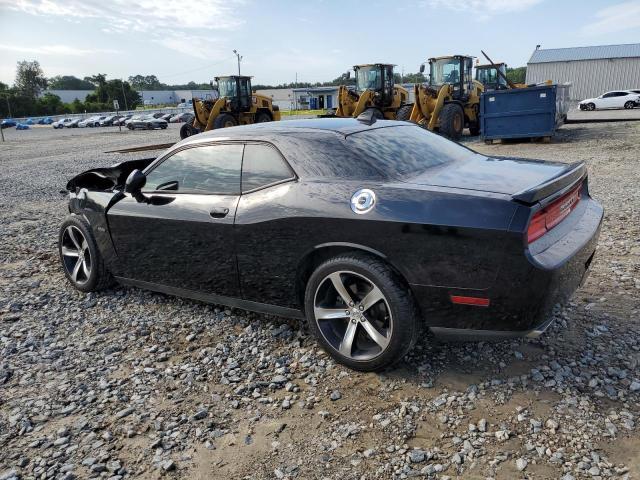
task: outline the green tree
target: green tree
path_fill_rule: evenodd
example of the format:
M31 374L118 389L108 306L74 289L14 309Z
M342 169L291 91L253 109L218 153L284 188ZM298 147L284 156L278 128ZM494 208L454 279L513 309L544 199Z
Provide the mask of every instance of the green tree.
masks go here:
M8 85L3 83L4 82L0 82L0 91L7 91L9 89Z
M48 83L48 88L52 89L63 90L89 90L94 88L94 84L88 81L78 78L74 76L57 76L49 78Z
M131 76L128 79L133 88L137 90L159 90L166 89L168 85L161 83L155 75L137 75Z
M86 78L93 78L97 86L94 92L86 97L85 103L97 103L109 105L107 109L112 109L112 100L118 100L120 108L136 109L134 108L140 104L140 95L136 91L132 89L130 84L117 79L106 81L106 75L100 75Z
M526 83L526 67L518 67L516 68L506 68L506 75L509 80L515 83Z
M39 62L34 60L35 61L21 61L17 63L17 67L16 78L14 83L14 87L19 94L28 98L35 99L47 85L47 80L41 67L40 66Z

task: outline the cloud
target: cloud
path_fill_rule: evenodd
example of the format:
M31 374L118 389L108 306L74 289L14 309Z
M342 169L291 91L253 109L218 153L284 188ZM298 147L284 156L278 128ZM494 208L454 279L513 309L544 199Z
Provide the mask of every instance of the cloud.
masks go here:
M581 32L586 35L596 35L620 32L621 31L640 28L640 2L636 1L631 1L610 6L597 11L594 16L596 20L582 27Z
M213 30L234 30L240 27L244 22L237 12L237 7L244 4L244 0L200 0L191 8L180 7L175 0L108 0L100 3L83 0L0 0L0 10L11 10L37 16L60 17L67 21L76 22L82 19L91 19L99 25L100 31L107 34L117 34L132 32L145 34L153 42L184 54L199 58L211 58L207 53L213 45L212 39L204 36ZM189 46L189 40L197 41Z
M91 5L86 0L66 0L62 2L49 0L0 0L0 8L41 16L54 16L70 18L96 18L107 24L113 29L121 31L133 30L147 32L160 28L183 29L213 29L218 30L233 29L244 23L243 19L237 17L234 7L243 4L244 0L199 0L193 9L177 7L175 0L111 0Z
M83 56L95 54L115 54L120 52L118 50L110 49L84 49L66 45L51 45L31 47L19 45L14 45L0 44L0 50L41 55L79 56Z
M475 20L483 21L499 14L516 12L526 10L537 4L544 0L424 0L420 2L421 6L436 9L446 9L469 14L473 14Z

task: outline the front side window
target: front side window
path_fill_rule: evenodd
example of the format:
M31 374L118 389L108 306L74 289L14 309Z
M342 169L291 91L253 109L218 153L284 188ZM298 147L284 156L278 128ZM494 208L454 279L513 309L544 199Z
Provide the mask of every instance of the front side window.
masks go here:
M244 155L242 166L242 191L245 192L286 180L294 178L294 175L278 151L269 145L249 144L245 146Z
M460 79L460 60L455 58L448 58L444 59L440 59L432 61L430 67L430 85L442 85L446 83L453 84L458 83Z
M240 193L240 180L243 146L238 144L231 145L211 145L185 149L177 152L163 161L148 174L144 191L173 191L181 193L216 194L236 195Z
M375 67L362 67L356 70L356 89L358 92L362 92L366 90L380 90L382 87L382 81L379 69Z
M218 80L218 92L220 97L236 97L236 82L235 78L222 78Z

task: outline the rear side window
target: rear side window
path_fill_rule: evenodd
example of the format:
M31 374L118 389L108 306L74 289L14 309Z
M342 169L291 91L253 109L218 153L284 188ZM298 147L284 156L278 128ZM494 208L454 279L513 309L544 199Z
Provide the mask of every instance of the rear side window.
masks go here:
M242 168L242 191L245 192L270 185L279 182L293 178L294 176L292 172L278 151L273 147L267 145L253 144L247 144L245 147Z
M468 159L473 157L477 154L469 149L417 126L406 126L386 127L368 130L347 136L347 144L358 154L362 161L369 163L372 168L376 168L385 178L392 179L406 180L421 174L433 167L456 161Z
M150 172L149 171L144 191L176 191L180 193L217 194L235 195L240 193L240 181L243 146L239 144L228 145L200 146L179 151L167 158Z

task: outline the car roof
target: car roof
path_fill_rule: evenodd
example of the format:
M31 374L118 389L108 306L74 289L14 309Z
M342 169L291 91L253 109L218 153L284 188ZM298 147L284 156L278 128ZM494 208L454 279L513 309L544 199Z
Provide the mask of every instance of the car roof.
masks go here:
M272 122L265 122L222 129L217 129L187 138L188 142L181 143L199 142L218 137L244 139L253 135L259 135L263 137L273 134L294 133L304 131L315 131L332 132L344 136L359 132L394 126L406 126L407 122L384 120L378 120L371 125L353 118L317 118L313 119L291 120Z

